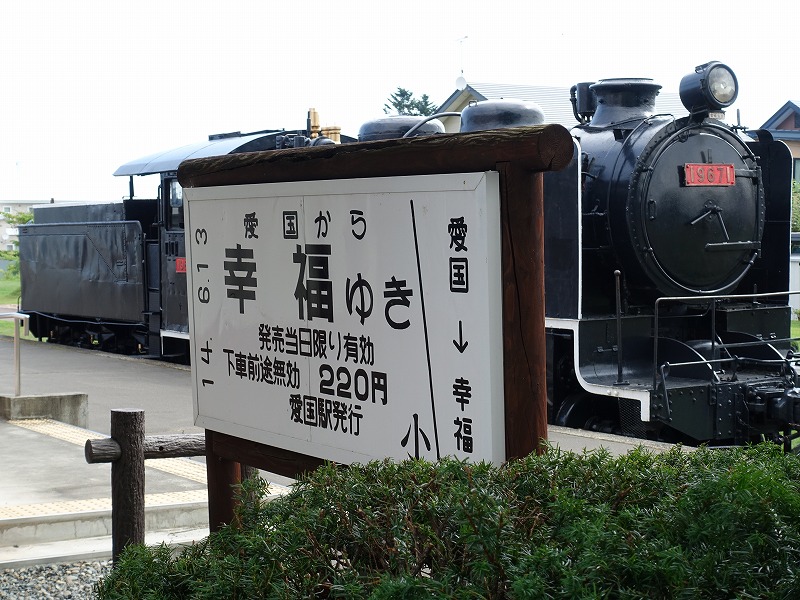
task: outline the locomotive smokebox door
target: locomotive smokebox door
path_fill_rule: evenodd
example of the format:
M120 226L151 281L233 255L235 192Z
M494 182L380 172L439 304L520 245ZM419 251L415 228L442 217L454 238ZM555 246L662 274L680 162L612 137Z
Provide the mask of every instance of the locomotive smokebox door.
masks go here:
M668 295L711 294L729 292L744 276L760 252L765 206L760 170L744 145L726 129L709 122L668 135L650 150L634 175L635 187L626 212L631 242L642 270Z

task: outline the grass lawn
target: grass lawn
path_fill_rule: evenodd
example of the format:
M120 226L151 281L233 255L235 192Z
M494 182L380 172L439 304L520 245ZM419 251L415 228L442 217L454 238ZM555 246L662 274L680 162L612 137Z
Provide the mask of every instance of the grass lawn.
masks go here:
M14 337L14 321L10 319L0 319L0 336L5 336ZM26 338L23 335L24 330L23 327L25 326L21 326L20 331L20 338L35 340L39 339L34 336L29 334Z
M0 277L0 305L17 306L20 294L20 283L19 279L7 279ZM14 336L14 321L10 319L0 319L0 335ZM0 312L12 312L13 309L0 309ZM35 339L31 335L29 339Z
M17 305L18 299L20 295L20 282L18 278L12 279L7 279L0 277L0 305Z

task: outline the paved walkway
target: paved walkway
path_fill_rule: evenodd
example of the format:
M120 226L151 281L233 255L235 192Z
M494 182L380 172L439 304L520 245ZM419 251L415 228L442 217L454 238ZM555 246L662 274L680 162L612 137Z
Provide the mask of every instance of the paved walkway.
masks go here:
M137 408L144 409L146 434L203 433L194 425L189 368L141 358L131 358L29 341L21 341L21 395L79 392L89 394L88 425L86 429L47 419L0 421L0 542L0 568L79 557L110 557L110 464L86 464L83 447L87 439L109 436L111 408ZM191 541L207 535L207 503L205 469L202 458L146 460L146 503L148 543ZM550 427L549 440L563 449L576 450L605 446L615 453L624 453L641 441ZM0 395L13 395L13 338L0 336ZM290 480L267 474L267 480L277 483L275 492L284 491ZM666 447L661 444L648 444L657 451Z
M193 425L190 368L139 358L131 358L29 341L21 341L21 395L79 392L89 394L88 424L86 429L47 419L0 420L0 515L0 567L67 559L111 556L111 491L110 464L87 464L84 457L85 440L109 436L111 408L139 408L144 410L146 434L203 433ZM202 457L195 459L163 459L146 461L145 498L148 543L189 541L207 536L207 499L205 466ZM13 395L13 338L0 336L0 395Z

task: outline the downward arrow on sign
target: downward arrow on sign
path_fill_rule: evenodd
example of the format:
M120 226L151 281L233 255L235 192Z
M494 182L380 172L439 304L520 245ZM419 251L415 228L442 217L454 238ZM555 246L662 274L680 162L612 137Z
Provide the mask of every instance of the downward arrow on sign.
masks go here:
M459 320L459 337L458 341L452 340L454 345L459 352L463 353L468 345L468 342L463 340L462 322L463 321Z

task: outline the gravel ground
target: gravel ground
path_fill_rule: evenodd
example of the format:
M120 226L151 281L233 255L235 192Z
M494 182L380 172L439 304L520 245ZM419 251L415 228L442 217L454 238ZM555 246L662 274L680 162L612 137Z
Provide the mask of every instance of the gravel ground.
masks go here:
M93 589L94 584L111 571L111 561L87 561L82 562L41 565L0 571L0 599L41 600L62 599L81 600L94 598Z

